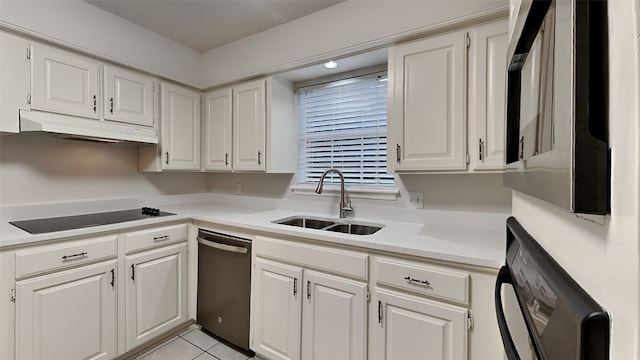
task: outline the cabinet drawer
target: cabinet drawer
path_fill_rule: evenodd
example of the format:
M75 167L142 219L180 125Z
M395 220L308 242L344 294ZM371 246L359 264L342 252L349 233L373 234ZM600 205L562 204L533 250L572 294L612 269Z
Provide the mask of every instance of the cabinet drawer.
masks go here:
M117 234L108 236L60 244L48 245L31 250L18 251L15 255L16 277L18 278L33 274L57 269L70 267L107 258L116 257L117 253Z
M188 237L188 229L187 224L178 224L180 225L175 225L149 229L126 233L125 236L125 249L126 253L163 245L186 241Z
M365 253L315 245L257 236L253 248L257 256L286 261L292 263L322 270L329 272L356 278L364 280L368 280L368 260L369 256Z
M416 262L411 262L402 260L378 257L374 260L375 280L378 285L384 285L407 290L432 297L469 305L469 273L434 265L427 265Z

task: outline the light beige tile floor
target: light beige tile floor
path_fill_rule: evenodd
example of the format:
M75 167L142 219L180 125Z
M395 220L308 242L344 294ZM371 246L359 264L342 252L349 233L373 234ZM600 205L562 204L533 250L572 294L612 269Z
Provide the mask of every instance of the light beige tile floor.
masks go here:
M136 360L242 360L253 359L218 341L200 330L198 326L193 325L185 331L137 357Z

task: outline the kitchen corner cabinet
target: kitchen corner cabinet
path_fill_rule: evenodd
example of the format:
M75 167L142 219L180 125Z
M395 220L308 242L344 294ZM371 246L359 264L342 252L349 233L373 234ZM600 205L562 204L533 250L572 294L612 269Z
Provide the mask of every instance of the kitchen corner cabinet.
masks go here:
M233 165L235 170L244 171L266 171L265 153L266 133L266 112L265 79L245 83L234 86L233 91L233 115L234 119L233 124Z
M125 263L125 268L128 272L125 291L126 303L126 350L128 351L150 340L187 321L187 243L182 243L127 256Z
M161 142L162 170L200 170L200 117L201 97L199 92L165 82L161 82Z
M203 169L209 171L262 172L273 173L294 173L296 165L296 130L293 83L277 77L268 77L215 90L205 94L204 139L203 151L204 155Z
M476 27L471 31L470 64L469 76L470 80L469 89L469 150L471 163L470 168L475 171L504 170L504 128L506 117L506 79L508 36L507 20L503 20Z
M232 151L232 89L231 87L213 91L205 94L204 137L204 151L203 169L208 170L232 171L231 157Z
M367 255L360 253L277 239L257 237L253 244L257 256L254 261L253 284L252 333L251 348L261 357L272 360L299 359L338 359L365 360L367 356L367 283L363 281L367 274Z
M146 75L109 64L103 65L104 92L103 111L105 120L120 122L150 127L154 127L154 101L155 85L154 78Z
M466 166L465 100L466 94L466 31L458 31L396 46L389 48L389 77L388 120L389 134L387 163L390 171L464 170Z
M100 100L99 95L100 63L92 59L43 45L38 44L31 47L31 72L32 92L31 107L35 109L85 117L95 119L100 117L98 104Z

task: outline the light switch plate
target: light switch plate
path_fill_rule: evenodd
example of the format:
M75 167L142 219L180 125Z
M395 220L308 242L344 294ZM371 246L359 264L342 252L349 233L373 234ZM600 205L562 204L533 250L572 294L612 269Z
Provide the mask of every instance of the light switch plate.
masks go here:
M423 192L412 192L408 191L407 193L406 200L406 207L409 208L418 209L422 209L424 208L423 197Z

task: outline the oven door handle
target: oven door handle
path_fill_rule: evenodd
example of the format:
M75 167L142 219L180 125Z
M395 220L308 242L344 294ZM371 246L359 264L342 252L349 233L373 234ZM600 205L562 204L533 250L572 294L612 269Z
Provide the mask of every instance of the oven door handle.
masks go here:
M520 357L518 353L514 342L509 331L506 321L501 294L502 284L509 284L513 285L513 280L507 266L502 266L498 274L495 287L495 303L498 325L505 350L508 360L520 360Z

